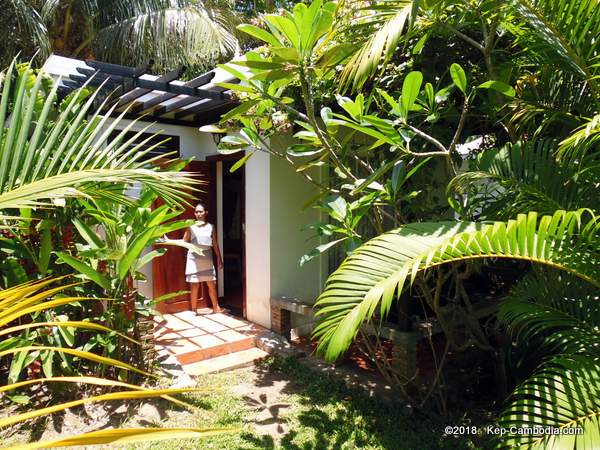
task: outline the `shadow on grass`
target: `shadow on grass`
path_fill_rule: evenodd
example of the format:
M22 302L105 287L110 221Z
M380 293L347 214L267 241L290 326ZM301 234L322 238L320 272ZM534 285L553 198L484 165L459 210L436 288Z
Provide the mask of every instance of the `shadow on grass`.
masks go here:
M489 443L476 437L452 437L443 435L444 426L450 424L451 419L439 419L412 410L398 403L394 405L384 404L368 396L364 391L348 387L341 381L314 371L302 365L294 357L286 360L276 359L254 370L257 375L256 386L264 388L272 387L277 383L284 383L279 392L290 396L296 406L292 412L287 404L269 404L268 399L245 398L247 405L258 412L258 419L253 421L258 433L241 435L253 448L303 450L373 448L410 450L447 449L476 449L489 447ZM266 434L260 428L271 424L270 433ZM272 426L280 424L281 432L276 433ZM272 412L270 419L268 412Z

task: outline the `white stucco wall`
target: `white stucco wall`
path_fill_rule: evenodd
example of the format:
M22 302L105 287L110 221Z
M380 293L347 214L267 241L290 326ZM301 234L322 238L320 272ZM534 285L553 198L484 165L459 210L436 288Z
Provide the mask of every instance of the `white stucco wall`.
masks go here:
M190 127L177 125L161 124L155 123L145 132L163 134L175 136L179 136L180 140L180 151L181 157L186 159L193 158L196 160L205 160L207 156L219 154L217 147L210 134L201 132L195 127ZM149 122L137 121L130 131L139 131L149 125ZM129 125L132 121L123 119L121 120L117 129L122 129Z
M300 267L299 259L321 243L318 238L313 238L315 230L301 230L305 225L323 220L321 212L314 208L303 208L307 201L318 194L318 189L299 174L295 170L288 162L276 157L271 157L270 181L272 186L270 199L271 209L270 221L271 231L271 295L278 297L285 296L298 298L302 302L313 303L320 292L326 271L326 258L316 258ZM271 145L278 150L284 150L291 142L289 136L282 136L277 139L272 139Z
M257 152L245 165L245 188L246 215L245 219L246 295L246 307L247 319L263 326L270 327L270 297L275 296L290 296L311 303L317 298L325 278L326 258L318 258L300 267L299 258L320 243L314 239L308 239L315 233L301 230L304 225L320 220L320 212L313 208L302 210L303 205L316 194L316 190L287 163L264 152ZM153 124L146 132L179 136L181 156L186 159L205 160L207 156L219 154L211 134L199 132L196 128L164 124ZM142 270L148 281L139 283L138 287L143 295L152 298L152 267L149 263ZM279 149L289 145L289 137L272 140L272 145ZM147 126L148 122L137 121L131 130L138 131ZM128 126L132 121L124 120L119 124L118 130Z
M270 327L270 309L271 275L272 262L270 258L270 234L271 230L270 216L271 212L270 195L271 188L269 175L270 171L270 155L264 152L257 152L247 162L245 168L246 189L245 193L246 217L245 221L246 299L246 306L247 318L252 321L268 328Z

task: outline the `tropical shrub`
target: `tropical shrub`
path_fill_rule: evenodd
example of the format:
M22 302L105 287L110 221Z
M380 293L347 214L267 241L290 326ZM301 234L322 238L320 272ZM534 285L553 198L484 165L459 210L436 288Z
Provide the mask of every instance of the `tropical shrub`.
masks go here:
M71 313L86 303L115 302L114 298L93 295L79 283L61 284L65 278L36 278L52 270L53 233L58 225L50 211L76 198L92 202L133 204L124 194L124 187L140 182L149 192L159 192L164 200L173 206L185 201L194 182L186 173L152 167L152 159L145 158L146 151L138 152L141 144L130 147L131 141L124 141L125 130L114 141L104 142L120 120L110 121L91 108L96 94L81 89L56 106L57 85L28 66L21 66L17 72L14 62L4 75L0 100L0 122L2 126L2 138L0 142L0 227L4 233L0 241L3 262L0 297L0 361L3 399L6 407L23 409L0 419L0 427L18 425L28 420L90 402L156 397L162 397L179 404L183 403L169 396L185 391L181 389L154 390L122 381L128 371L151 378L155 376L123 361L99 354L98 349L86 348L76 330L98 335L115 336L134 346L138 343L128 335L83 317L75 318ZM69 445L135 441L149 437L164 438L202 435L204 430L144 430L124 429L97 432L64 440L31 443L19 448L37 448ZM42 406L37 399L24 393L25 388L44 385L51 392L68 393L66 402ZM98 396L77 398L82 390L64 389L64 384L97 386L105 390L124 388L121 392L106 392ZM155 232L168 214L165 207L148 213L150 229ZM30 274L17 270L15 259L31 256L35 268ZM15 283L22 274L31 279L21 284ZM114 379L96 376L101 373L114 375ZM138 253L128 263L136 265ZM84 233L88 228L77 221Z
M56 286L62 279L44 279L0 290L0 368L4 366L7 356L13 356L9 371L1 371L9 377L3 377L0 391L3 395L2 402L9 400L17 404L31 405L29 410L9 415L0 419L0 428L18 425L30 420L84 404L114 400L132 400L144 398L161 397L179 405L188 406L170 395L195 390L200 392L204 389L153 389L93 375L57 376L53 374L51 361L55 356L65 360L69 357L96 364L86 371L94 375L96 366L110 366L123 371L132 371L151 378L156 376L121 361L76 348L53 345L39 345L38 337L53 333L72 334L74 329L82 329L111 334L117 333L105 326L87 320L81 321L58 320L50 322L36 321L40 313L75 302L99 301L99 298L85 297L58 296L70 285ZM63 439L25 444L14 448L48 448L121 442L134 442L142 440L198 437L231 430L221 429L142 429L101 430ZM65 384L92 386L98 386L112 391L94 396L89 396L51 405L38 405L34 398L20 393L27 387L45 385L52 391L54 387ZM16 382L20 371L33 361L40 361L41 373L33 372L25 381ZM135 342L126 335L120 335L123 339ZM119 391L113 391L114 387L124 389ZM12 408L5 403L5 408Z

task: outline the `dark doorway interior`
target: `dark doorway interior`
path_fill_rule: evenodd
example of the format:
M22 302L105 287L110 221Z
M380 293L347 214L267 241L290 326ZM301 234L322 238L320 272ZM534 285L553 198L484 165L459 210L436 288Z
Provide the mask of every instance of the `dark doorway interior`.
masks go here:
M245 214L244 195L244 166L231 173L230 169L236 161L223 160L222 179L223 213L223 249L224 271L224 296L220 302L238 316L245 317L244 298L244 278L245 274L244 259L244 220Z

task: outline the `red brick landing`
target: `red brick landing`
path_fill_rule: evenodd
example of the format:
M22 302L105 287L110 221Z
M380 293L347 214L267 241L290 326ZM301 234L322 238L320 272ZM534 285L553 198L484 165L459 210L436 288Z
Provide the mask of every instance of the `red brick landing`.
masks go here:
M184 311L173 314L167 314L157 318L154 334L156 348L160 356L169 355L174 355L188 375L199 375L205 373L220 371L243 366L268 355L255 346L255 337L267 330L262 327L224 313L197 315L190 311Z

